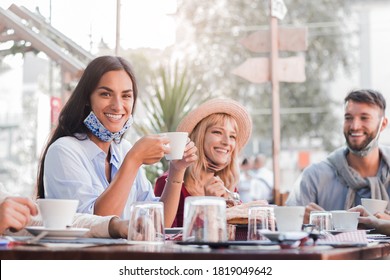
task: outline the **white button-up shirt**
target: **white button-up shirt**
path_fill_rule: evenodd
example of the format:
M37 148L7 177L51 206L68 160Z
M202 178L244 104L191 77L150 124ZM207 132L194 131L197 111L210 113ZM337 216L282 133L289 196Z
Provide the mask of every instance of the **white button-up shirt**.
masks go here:
M44 176L45 198L70 199L79 199L79 204L77 212L93 214L95 201L104 191L109 185L105 173L105 163L106 153L104 152L86 136L82 134L82 139L87 138L84 140L79 140L74 137L62 137L55 141L49 148L45 159ZM140 168L134 182L121 218L128 219L129 215L130 206L133 202L140 201L159 201L154 195L151 183L146 177L143 168ZM119 145L112 141L110 148L111 155L110 164L112 165L111 172L111 178L114 178L131 146L127 140L123 139Z

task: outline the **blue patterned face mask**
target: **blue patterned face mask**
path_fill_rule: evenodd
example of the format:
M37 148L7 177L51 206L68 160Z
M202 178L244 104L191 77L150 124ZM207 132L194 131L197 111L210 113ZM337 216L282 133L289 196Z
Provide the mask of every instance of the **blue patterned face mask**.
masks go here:
M90 113L84 121L85 126L92 132L92 134L99 138L101 140L105 142L109 142L113 140L118 144L120 141L122 136L132 124L133 123L133 119L131 115L127 121L124 126L119 132L113 133L106 129L93 112L92 110Z

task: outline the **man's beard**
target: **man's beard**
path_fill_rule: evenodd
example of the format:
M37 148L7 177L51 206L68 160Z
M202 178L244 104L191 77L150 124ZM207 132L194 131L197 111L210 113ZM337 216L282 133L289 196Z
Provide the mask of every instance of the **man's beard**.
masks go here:
M347 144L347 146L351 149L355 150L356 151L360 151L364 149L375 137L376 135L371 134L362 142L361 143L357 143L353 144L349 139L349 133L347 132L348 133L344 133Z
M370 134L365 141L359 145L352 145L349 140L348 134L350 134L348 132L344 133L348 148L351 153L361 157L366 157L374 148L378 147L378 142L380 131L382 124L383 120L383 116L379 123L379 125L377 129L376 135Z

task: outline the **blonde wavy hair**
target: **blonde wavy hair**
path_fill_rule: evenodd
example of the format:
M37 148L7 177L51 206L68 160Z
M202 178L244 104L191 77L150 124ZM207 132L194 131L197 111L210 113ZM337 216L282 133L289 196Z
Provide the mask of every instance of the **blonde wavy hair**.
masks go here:
M187 169L185 176L186 185L190 185L201 186L201 175L203 172L207 172L207 161L204 149L205 136L208 128L217 125L224 126L228 122L232 123L237 133L237 137L240 137L239 129L234 118L228 114L220 113L214 113L203 119L196 125L192 132L190 132L189 137L195 144L198 148L198 161L196 162ZM221 178L227 188L232 189L237 186L239 180L238 149L237 143L231 155L231 162L222 170L217 172L215 175Z

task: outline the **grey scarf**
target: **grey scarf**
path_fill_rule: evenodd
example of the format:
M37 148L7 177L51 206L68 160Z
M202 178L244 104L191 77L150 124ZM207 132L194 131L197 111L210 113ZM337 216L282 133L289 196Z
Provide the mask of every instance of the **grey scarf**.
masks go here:
M354 206L356 191L366 187L371 189L371 198L385 200L389 201L389 197L385 186L390 186L390 149L385 147L380 147L380 151L382 156L382 160L385 163L379 172L378 176L372 177L362 178L357 171L356 171L348 165L346 158L347 148L339 148L328 156L327 160L336 170L337 175L343 180L348 189L347 197L343 208L348 209ZM388 208L389 210L390 205L389 203Z

